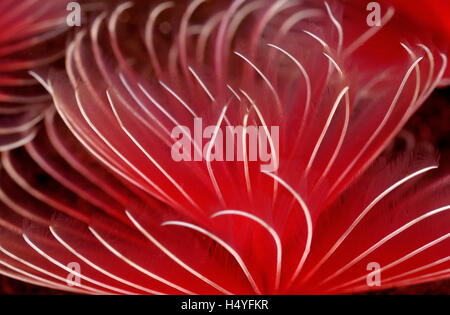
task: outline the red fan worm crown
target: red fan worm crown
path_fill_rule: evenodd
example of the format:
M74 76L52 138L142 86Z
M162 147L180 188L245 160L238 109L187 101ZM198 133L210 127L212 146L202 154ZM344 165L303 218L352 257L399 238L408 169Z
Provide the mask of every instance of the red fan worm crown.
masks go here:
M64 71L55 69L40 79L51 95L56 106L45 114L45 125L26 146L2 153L0 223L4 235L0 240L2 274L51 287L87 293L218 294L354 292L373 289L367 282L368 267L376 263L383 272L382 288L445 278L449 276L449 176L439 170L435 151L423 147L396 157L379 155L440 82L447 67L447 57L433 41L397 32L394 7L382 6L380 26L366 25L367 12L339 2L287 1L213 1L197 0L188 2L122 3L97 15L92 22L77 33L67 47ZM79 279L74 287L66 284L67 272ZM74 274L70 266L73 262L79 267ZM389 45L377 46L383 38Z

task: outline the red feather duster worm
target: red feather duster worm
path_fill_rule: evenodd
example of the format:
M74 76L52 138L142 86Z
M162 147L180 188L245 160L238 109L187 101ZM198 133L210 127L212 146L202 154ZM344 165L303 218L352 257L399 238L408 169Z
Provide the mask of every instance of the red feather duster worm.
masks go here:
M382 152L444 77L448 62L441 43L421 32L404 29L401 15L395 15L395 8L381 4L380 26L367 26L367 9L339 2L255 1L213 1L197 0L188 2L121 3L98 14L67 46L64 69L55 67L45 76L36 75L53 98L54 106L45 112L44 123L33 138L21 147L3 152L0 179L0 272L11 277L47 287L82 293L145 294L250 294L351 293L408 285L450 277L450 180L448 166L431 147L421 146L400 154Z
M0 150L8 150L22 145L32 139L37 131L34 127L42 120L44 111L51 102L51 98L39 84L36 80L29 76L28 71L32 69L42 69L51 63L64 58L64 45L63 36L68 27L64 11L66 1L41 2L28 0L22 1L5 0L0 3L0 121Z

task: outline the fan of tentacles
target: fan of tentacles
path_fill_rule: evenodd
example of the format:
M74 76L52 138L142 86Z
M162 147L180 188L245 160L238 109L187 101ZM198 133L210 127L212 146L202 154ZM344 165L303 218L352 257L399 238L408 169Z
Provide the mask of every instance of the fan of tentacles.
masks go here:
M444 165L438 168L438 155L426 146L404 154L379 156L440 81L447 66L446 56L430 42L406 41L389 26L395 9L384 7L380 27L369 28L360 13L336 3L289 1L195 1L180 6L171 1L148 4L125 2L99 14L77 32L66 48L65 66L42 75L32 72L52 97L55 106L46 111L44 122L34 138L22 147L2 153L1 200L0 272L14 278L53 288L85 293L164 294L344 293L418 283L449 277L450 219L449 174ZM371 267L378 266L379 281L370 278Z
M64 12L65 8L64 3L60 0L52 2L2 0L0 4L0 150L4 151L20 146L29 141L34 137L37 131L34 127L43 119L44 110L51 102L51 98L39 84L29 75L28 70L45 66L64 57L64 33L67 28Z

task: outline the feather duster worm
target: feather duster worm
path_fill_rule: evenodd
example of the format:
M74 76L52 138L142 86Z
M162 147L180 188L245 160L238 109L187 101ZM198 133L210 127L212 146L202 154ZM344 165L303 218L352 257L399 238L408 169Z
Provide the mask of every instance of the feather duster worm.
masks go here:
M51 98L39 84L36 80L29 76L28 71L32 69L42 69L51 63L64 58L64 42L58 45L67 28L64 9L66 1L41 2L28 0L21 1L5 0L0 3L0 124L0 150L3 151L18 147L31 140L37 132L35 125L42 120L44 111L51 102Z
M54 70L40 80L52 96L55 106L45 113L45 125L31 142L3 153L0 183L0 261L2 274L39 285L81 293L160 294L349 293L419 283L449 277L450 221L450 178L445 164L438 170L438 154L426 147L396 156L380 154L439 83L447 67L447 57L435 44L404 35L389 25L395 9L384 7L381 27L371 28L356 18L362 12L338 2L254 1L211 2L196 0L188 3L162 2L151 4L125 2L98 15L67 47L65 70ZM375 263L381 268L381 286L373 287L367 283L368 267ZM239 136L224 142L228 126L241 127ZM261 159L249 158L256 146ZM385 41L396 45L379 47L373 44ZM259 137L253 138L248 130L258 130ZM199 119L206 128L197 132ZM234 154L220 156L228 148ZM80 281L67 283L68 276ZM182 139L187 146L175 146Z
M404 36L409 33L413 33L422 38L427 38L432 41L441 50L447 53L447 57L449 56L448 47L450 40L450 23L446 16L446 12L450 12L450 3L445 0L438 0L431 2L420 0L412 2L405 0L382 0L384 1L375 2L385 6L391 5L391 9L387 13L384 18L390 21L390 27L394 28ZM365 10L374 10L376 7L368 5L367 3L359 1L348 0L349 3L361 12ZM372 41L381 47L392 44L396 44L394 37L394 42L389 41L389 36L381 36L379 41L373 39ZM441 83L442 86L450 84L450 69L448 66ZM389 50L380 51L372 48L372 51L378 54L383 53L387 53Z

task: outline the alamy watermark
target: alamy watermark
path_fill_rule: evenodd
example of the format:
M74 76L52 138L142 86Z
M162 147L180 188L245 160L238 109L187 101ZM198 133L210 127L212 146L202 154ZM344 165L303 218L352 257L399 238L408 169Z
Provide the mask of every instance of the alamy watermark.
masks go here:
M381 267L379 263L375 262L370 262L367 266L366 270L371 272L366 276L366 282L369 287L377 287L381 286Z
M77 27L81 26L81 5L77 2L71 2L67 4L66 10L71 12L67 15L66 22L69 27L79 26Z
M71 271L66 278L66 284L71 287L77 286L78 288L81 284L81 267L79 263L75 262L70 262L67 266Z
M237 161L241 162L245 161L250 162L259 161L261 164L261 171L268 172L273 172L278 169L279 153L279 126L273 126L268 127L262 126L227 126L223 128L214 125L203 127L202 118L195 118L193 133L187 126L177 126L172 130L171 137L176 142L172 145L171 154L173 160L177 162L184 161Z
M373 27L377 26L377 27L381 26L381 7L379 3L377 2L369 2L366 7L367 11L371 11L368 15L366 19L367 25L371 27Z

